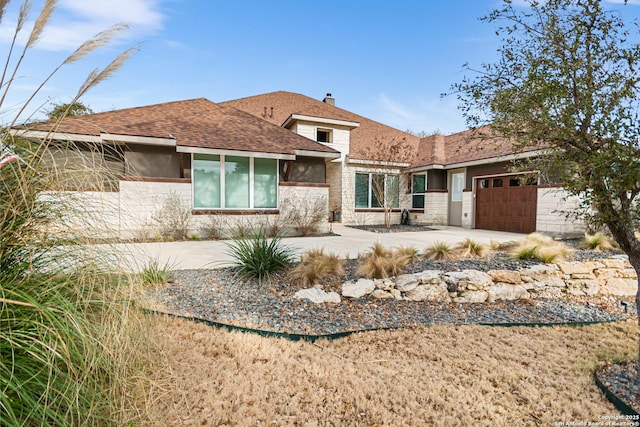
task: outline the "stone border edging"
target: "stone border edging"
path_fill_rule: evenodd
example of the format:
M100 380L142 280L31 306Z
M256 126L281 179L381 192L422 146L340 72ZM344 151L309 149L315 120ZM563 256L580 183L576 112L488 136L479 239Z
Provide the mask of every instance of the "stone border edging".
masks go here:
M594 373L594 377L596 385L600 388L607 398L622 414L627 415L640 415L633 409L628 405L614 393L602 382L598 376L598 369Z

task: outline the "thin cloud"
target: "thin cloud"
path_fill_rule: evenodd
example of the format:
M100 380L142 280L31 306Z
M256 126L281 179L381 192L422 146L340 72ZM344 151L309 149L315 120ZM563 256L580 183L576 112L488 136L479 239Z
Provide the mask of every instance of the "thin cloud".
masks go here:
M40 49L52 51L64 51L76 49L82 42L91 38L101 31L117 23L126 22L132 26L132 30L127 33L133 35L148 34L162 29L163 24L166 17L162 12L160 6L161 0L61 0L52 20L45 30L42 37L35 46ZM0 43L7 43L12 39L15 26L15 16L18 11L10 11L3 20L0 30ZM18 40L19 44L24 44L39 10L36 6L32 11L31 21L23 30Z

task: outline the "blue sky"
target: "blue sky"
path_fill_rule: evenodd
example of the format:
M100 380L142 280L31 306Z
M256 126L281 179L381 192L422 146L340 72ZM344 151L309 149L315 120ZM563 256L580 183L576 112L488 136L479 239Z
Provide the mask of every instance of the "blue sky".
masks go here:
M139 43L140 49L117 74L87 94L82 100L96 112L184 99L204 97L216 102L280 90L297 92L320 100L330 91L339 107L403 130L452 133L466 128L455 97L441 98L440 94L464 76L463 63L475 66L495 60L498 40L492 27L478 19L500 4L500 0L403 0L380 2L359 0L60 0L54 19L38 44L29 52L0 114L4 123L11 120L16 106L23 102L46 74L85 40L116 22L128 22L133 26L113 44L94 53L85 60L62 69L32 105L31 110L46 110L45 102L69 102L90 70L105 65L122 50ZM13 0L0 26L0 45L5 59L20 1ZM623 0L611 0L609 6L621 10L626 20L640 18L640 0L633 0L626 6L619 5ZM34 1L33 20L43 1Z

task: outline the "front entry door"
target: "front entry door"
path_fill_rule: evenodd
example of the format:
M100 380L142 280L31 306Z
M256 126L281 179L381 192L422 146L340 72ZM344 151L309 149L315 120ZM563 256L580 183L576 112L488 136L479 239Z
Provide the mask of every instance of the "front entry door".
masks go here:
M459 173L452 173L450 176L450 191L449 214L449 225L456 226L462 226L462 205L464 185L464 171Z

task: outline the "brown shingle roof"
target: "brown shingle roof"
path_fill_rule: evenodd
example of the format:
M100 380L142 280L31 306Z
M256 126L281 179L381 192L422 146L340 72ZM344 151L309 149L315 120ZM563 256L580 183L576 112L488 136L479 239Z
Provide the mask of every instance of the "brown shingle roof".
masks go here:
M175 138L177 145L185 147L219 149L282 154L295 154L296 149L324 153L336 153L333 149L274 125L230 106L217 104L203 98L179 101L66 118L62 121L56 131L62 133L99 136L101 134L111 134L132 136L166 138ZM52 122L42 122L29 125L30 130L49 130Z
M280 91L223 102L219 105L229 105L247 112L259 118L278 125L282 125L290 115L295 114L355 122L359 123L359 127L352 130L350 140L350 157L355 159L378 160L389 160L382 158L372 158L370 147L378 142L390 142L406 144L412 149L418 149L419 138L402 131L323 102L300 94Z

